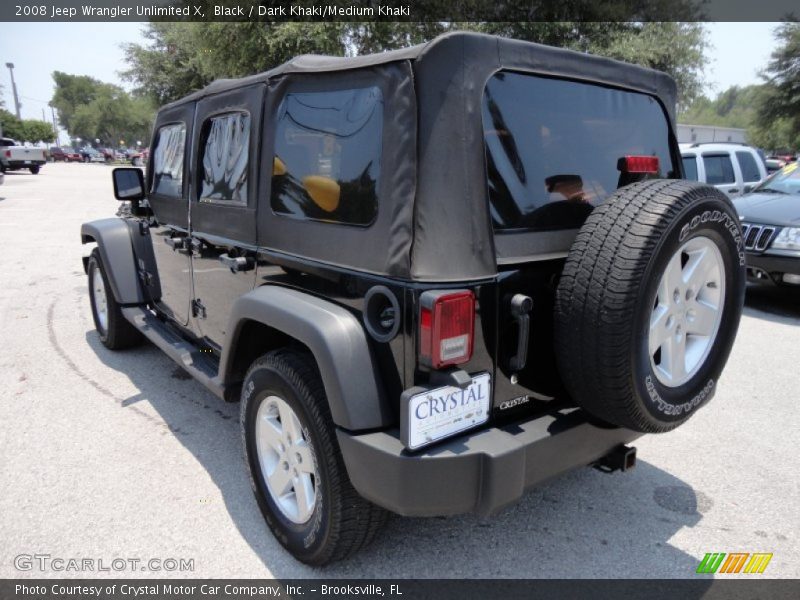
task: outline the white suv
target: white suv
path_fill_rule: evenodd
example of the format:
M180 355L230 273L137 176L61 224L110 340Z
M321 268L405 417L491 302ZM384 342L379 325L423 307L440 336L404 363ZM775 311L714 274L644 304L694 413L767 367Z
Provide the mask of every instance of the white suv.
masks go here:
M748 193L768 176L765 164L755 149L744 144L728 143L696 143L696 144L680 144L685 179L703 182L713 185L730 196L734 197Z

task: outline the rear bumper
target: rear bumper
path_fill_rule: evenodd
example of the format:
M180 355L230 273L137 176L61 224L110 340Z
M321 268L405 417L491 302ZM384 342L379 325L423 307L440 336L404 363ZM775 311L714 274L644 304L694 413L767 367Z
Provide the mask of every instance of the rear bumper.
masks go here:
M434 516L467 513L490 514L518 500L526 489L574 468L588 465L607 455L615 447L632 441L643 434L625 429L601 427L588 421L585 412L573 410L567 414L554 414L465 434L416 453L408 453L401 444L398 430L359 434L352 434L339 430L337 435L349 476L356 490L364 497L376 504L399 514L409 516Z
M9 160L5 163L6 167L11 170L20 169L27 169L33 166L39 166L44 165L46 161L39 159L40 160L32 159L25 160Z
M772 284L781 283L782 279L782 274L786 273L800 275L800 258L788 256L784 256L768 254L756 254L746 253L747 277L749 282Z

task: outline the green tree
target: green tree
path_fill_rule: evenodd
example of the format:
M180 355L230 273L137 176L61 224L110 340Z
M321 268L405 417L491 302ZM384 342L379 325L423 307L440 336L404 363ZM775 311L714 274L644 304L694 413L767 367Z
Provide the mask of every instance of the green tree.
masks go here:
M126 58L131 68L122 75L139 86L137 91L148 96L158 105L174 100L219 78L238 77L267 70L299 54L307 53L344 54L346 28L344 23L307 23L212 22L208 23L150 23L144 35L149 41L148 45L128 44L125 48Z
M51 124L38 120L23 120L17 119L15 115L4 109L0 109L0 125L2 128L4 137L8 137L21 142L29 142L33 143L42 142L51 142L56 138Z
M679 121L687 124L742 128L746 129L749 143L768 150L800 147L800 132L790 119L783 117L762 118L763 107L771 101L771 94L767 85L753 85L742 87L734 86L721 92L714 100L703 96L697 98L693 104L679 114Z
M591 53L667 72L676 80L679 92L679 105L688 106L699 94L703 86L703 70L706 64L705 52L707 48L706 32L702 23L693 22L515 22L511 23L488 23L478 24L473 27L483 32Z
M762 75L765 81L765 93L758 107L758 119L761 126L767 128L776 121L786 120L787 124L776 128L785 130L795 139L793 148L797 148L800 128L800 22L785 22L776 28L775 33L779 46L771 55L771 59Z
M51 102L52 106L58 111L60 124L69 131L73 131L73 117L77 109L90 103L95 97L102 82L89 76L81 76L55 71L52 75L55 83L56 89Z
M2 129L2 136L15 139L22 139L24 132L22 122L12 113L4 109L0 108L0 129Z
M116 145L123 139L127 143L140 140L144 142L148 140L154 114L154 108L150 100L144 97L130 94L118 86L102 82L92 78L56 72L53 76L56 83L56 91L53 97L52 104L59 112L61 122L74 138L80 137L84 140L100 139L103 144Z
M54 141L56 136L52 124L45 121L37 120L22 120L23 135L20 137L24 141L35 143L40 142L44 142L48 143Z

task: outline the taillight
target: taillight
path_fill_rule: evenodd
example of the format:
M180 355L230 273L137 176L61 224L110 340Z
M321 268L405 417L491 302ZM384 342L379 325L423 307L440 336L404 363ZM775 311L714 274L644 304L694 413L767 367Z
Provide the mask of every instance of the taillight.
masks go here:
M12 157L11 156L11 152L10 150L6 150L5 152L5 156L8 158Z
M624 173L639 174L657 174L659 171L659 158L656 156L625 156L619 159L617 166L618 170Z
M475 308L474 294L466 289L459 291L426 291L420 297L420 361L427 366L436 369L469 361L472 355L474 334Z

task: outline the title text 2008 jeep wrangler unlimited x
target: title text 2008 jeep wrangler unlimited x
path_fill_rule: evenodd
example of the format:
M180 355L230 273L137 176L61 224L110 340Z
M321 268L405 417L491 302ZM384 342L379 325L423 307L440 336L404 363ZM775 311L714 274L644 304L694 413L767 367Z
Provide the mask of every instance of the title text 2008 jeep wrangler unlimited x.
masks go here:
M238 80L223 80L159 110L147 170L116 169L115 196L131 202L131 216L84 223L81 240L98 244L86 261L94 321L104 345L117 350L147 337L219 397L240 402L243 440L255 495L273 533L295 557L320 565L347 556L373 539L388 510L405 515L487 514L517 500L526 488L577 466L600 463L612 468L632 465L632 450L624 445L644 433L675 429L711 398L735 337L744 293L744 258L739 223L729 201L716 189L679 180L681 159L673 132L674 82L664 74L606 59L494 37L458 32L417 47L358 58L299 57L266 73Z

